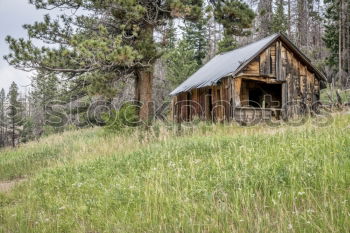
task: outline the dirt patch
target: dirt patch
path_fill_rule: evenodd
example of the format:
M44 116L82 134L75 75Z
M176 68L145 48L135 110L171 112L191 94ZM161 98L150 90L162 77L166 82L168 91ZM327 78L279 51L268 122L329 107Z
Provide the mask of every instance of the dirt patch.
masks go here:
M7 181L0 181L0 193L5 193L10 191L18 184L26 180L25 178L20 178L22 179L18 179Z

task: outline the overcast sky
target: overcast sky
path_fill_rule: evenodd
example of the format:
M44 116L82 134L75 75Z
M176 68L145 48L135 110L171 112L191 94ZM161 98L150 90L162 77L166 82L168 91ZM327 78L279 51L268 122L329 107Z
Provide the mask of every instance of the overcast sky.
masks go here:
M30 83L30 73L25 72L17 70L8 65L6 61L2 58L9 52L7 43L5 41L6 36L10 35L16 38L22 37L27 38L26 33L22 26L24 24L30 24L36 21L41 20L46 12L36 10L33 6L28 3L28 0L0 0L0 88L4 88L7 92L9 85L14 81L18 84L21 89L24 90L26 85L27 87Z

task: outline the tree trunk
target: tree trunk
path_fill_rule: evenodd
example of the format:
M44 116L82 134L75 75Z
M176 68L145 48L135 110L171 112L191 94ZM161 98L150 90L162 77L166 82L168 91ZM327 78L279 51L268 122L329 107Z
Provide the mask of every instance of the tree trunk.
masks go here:
M291 0L288 0L288 35L291 39L292 34L291 36L291 23L292 25L291 18Z
M139 113L139 119L145 123L151 121L153 110L152 93L153 93L152 89L153 85L152 86L153 80L153 75L152 71L146 70L140 70L136 72L135 89L135 100L140 104Z
M339 0L339 34L338 51L338 60L339 58L338 64L339 62L338 66L339 72L338 70L339 76L339 81L342 85L343 84L342 65L342 0Z
M4 138L2 125L0 125L0 147L4 147Z
M308 27L308 18L307 5L306 0L298 0L297 3L297 45L302 47L307 46L308 42L307 44L308 32L309 32Z
M12 147L15 147L15 127L14 118L12 121Z
M272 4L273 6L273 1L271 0L260 0L258 4L258 20L259 34L259 38L262 38L270 35L271 31L271 26L273 13Z

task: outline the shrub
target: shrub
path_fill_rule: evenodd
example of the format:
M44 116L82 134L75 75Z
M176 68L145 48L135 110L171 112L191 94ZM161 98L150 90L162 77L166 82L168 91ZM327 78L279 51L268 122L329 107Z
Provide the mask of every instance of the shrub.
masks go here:
M120 111L112 110L111 112L104 114L102 118L105 122L105 129L109 132L129 132L136 128L139 124L139 118L138 118L136 106L129 104L123 106L118 110Z

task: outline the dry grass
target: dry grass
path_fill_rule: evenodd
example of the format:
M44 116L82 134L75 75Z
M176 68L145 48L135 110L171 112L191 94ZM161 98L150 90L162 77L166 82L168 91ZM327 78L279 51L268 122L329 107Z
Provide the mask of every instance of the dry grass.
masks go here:
M0 196L0 231L5 232L273 232L346 232L350 227L350 176L350 115L335 115L333 124L319 129L310 122L298 127L287 126L271 128L265 126L241 127L234 125L206 125L202 123L182 131L181 136L175 136L176 131L156 125L148 132L138 130L130 135L119 135L106 134L99 128L70 132L49 137L18 149L5 151L0 164L0 179L22 176L30 177L10 193ZM18 167L15 173L4 166ZM51 156L42 155L46 150Z

